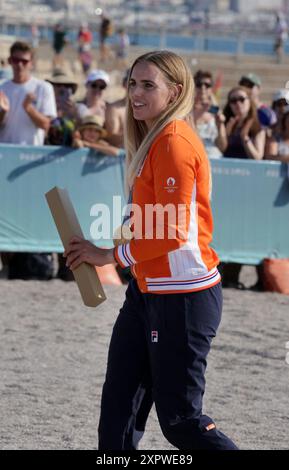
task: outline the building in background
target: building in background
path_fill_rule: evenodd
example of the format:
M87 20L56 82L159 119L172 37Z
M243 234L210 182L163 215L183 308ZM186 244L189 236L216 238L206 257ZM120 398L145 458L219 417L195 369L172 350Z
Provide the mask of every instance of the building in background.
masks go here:
M251 1L245 0L230 0L229 3L229 9L236 12L243 13L260 9L264 10L268 9L269 10L275 9L276 10L280 10L284 7L287 2L283 0L256 0L249 2ZM221 1L218 3L222 3Z

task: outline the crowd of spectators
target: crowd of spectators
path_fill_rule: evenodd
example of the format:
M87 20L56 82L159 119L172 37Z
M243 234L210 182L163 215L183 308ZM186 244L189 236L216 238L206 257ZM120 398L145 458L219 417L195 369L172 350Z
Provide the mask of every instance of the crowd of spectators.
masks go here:
M65 32L59 25L55 28L54 49L55 53L53 74L44 80L32 76L34 48L19 40L12 45L8 62L11 68L12 76L0 84L0 143L9 143L25 145L49 145L72 146L76 148L89 148L98 153L117 157L124 156L123 141L128 70L123 77L124 97L113 103L107 103L104 97L104 90L110 86L110 75L104 70L86 68L82 60L83 71L86 75L85 80L85 92L82 99L76 100L75 95L79 85L76 79L61 68L62 62L58 57L65 46ZM223 110L213 92L214 86L213 74L208 70L199 70L194 74L195 90L195 99L192 105L192 117L196 130L203 141L209 158L235 158L260 160L271 159L289 163L289 89L276 90L270 107L262 102L261 78L253 73L244 73L228 94ZM239 277L241 266L234 263L228 263L222 265L224 285L241 288ZM79 56L90 52L91 36L84 23L79 32ZM126 56L124 31L119 31L125 45L118 51L120 59ZM109 34L103 26L103 47ZM258 275L257 287L261 287L260 280ZM108 26L104 19L104 25Z
M261 79L255 73L248 73L240 77L239 83L229 91L224 108L220 109L217 104L213 91L213 78L210 71L198 70L194 76L196 91L194 104L192 113L196 128L207 150L209 158L226 158L253 159L259 161L265 159L278 160L289 164L289 89L278 89L274 95L271 106L265 105L261 99ZM222 263L221 266L223 286L244 289L244 285L239 281L242 265L238 263ZM262 264L256 267L257 281L251 288L260 292L264 289Z

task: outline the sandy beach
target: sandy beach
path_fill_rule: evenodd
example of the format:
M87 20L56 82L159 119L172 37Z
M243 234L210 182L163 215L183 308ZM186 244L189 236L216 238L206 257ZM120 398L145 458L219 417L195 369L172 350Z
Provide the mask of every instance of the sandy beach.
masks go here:
M44 282L9 281L0 279L0 317L1 339L0 345L1 389L0 400L1 414L0 449L96 449L101 388L104 378L108 345L113 324L124 297L125 287L105 286L108 300L95 310L83 306L75 282L65 283L59 280ZM241 449L288 449L289 436L288 425L288 392L289 366L285 361L286 351L285 344L289 339L289 297L276 294L224 289L223 320L209 358L207 373L207 388L203 411L212 416L219 428L232 437ZM140 449L168 449L172 448L162 435L153 409ZM243 268L242 279L248 286L254 282L254 268Z
M0 450L56 450L97 449L97 434L102 386L104 379L109 341L113 325L124 299L126 287L104 286L108 300L95 310L83 306L76 284L55 279L51 281L9 281L0 277L0 367L1 371L0 392ZM289 365L285 360L289 343L289 296L271 293L259 293L247 290L224 289L223 319L209 357L206 377L207 385L203 411L214 419L219 429L229 435L241 449L289 449ZM221 63L227 77L222 90L223 97L243 70L255 71L263 76L265 99L271 97L273 89L278 88L272 81L272 76L281 83L288 74L288 66L257 62L256 68L247 56L236 64L234 58L203 56L189 54L188 58L193 72L198 68L212 69L215 75ZM146 432L141 442L140 449L155 450L174 449L162 436L154 408L149 418ZM65 69L73 72L80 84L76 98L82 98L84 91L84 80L76 54L76 49L69 45L65 52ZM35 74L43 79L51 75L52 48L49 43L39 49ZM124 91L121 85L124 70L114 70L111 74L111 86L106 92L105 98L110 102L123 96ZM240 279L248 287L256 281L255 268L244 267ZM130 60L138 54L137 48L132 48ZM94 51L93 67L97 67L97 51ZM8 54L8 50L2 52L4 58Z

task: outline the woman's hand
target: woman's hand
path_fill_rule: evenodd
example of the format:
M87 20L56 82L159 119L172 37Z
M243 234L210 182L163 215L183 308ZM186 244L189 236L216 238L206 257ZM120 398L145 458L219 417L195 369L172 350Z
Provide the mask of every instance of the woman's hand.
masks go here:
M223 125L225 125L225 119L226 121L224 114L220 111L215 115L215 119L217 127L219 128Z
M102 266L106 264L114 263L115 261L113 253L113 249L105 249L99 248L87 240L74 236L70 241L68 246L63 255L63 256L67 258L66 265L72 270L76 269L81 263L85 262L94 266Z
M253 123L253 119L251 118L247 120L247 121L244 125L240 134L242 139L246 141L246 140L249 136L249 133Z
M240 119L240 117L238 116L232 116L229 120L226 126L227 135L230 136L233 130L233 129Z

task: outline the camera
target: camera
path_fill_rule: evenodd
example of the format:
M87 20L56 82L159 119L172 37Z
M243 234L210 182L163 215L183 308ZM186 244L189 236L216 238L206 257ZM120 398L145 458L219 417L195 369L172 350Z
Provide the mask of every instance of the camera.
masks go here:
M72 92L71 88L67 87L63 88L59 91L59 97L61 102L64 103L67 101L68 101L72 94Z
M218 113L220 108L218 107L220 106L215 105L211 105L209 109L208 108L208 112L212 114L216 114Z

